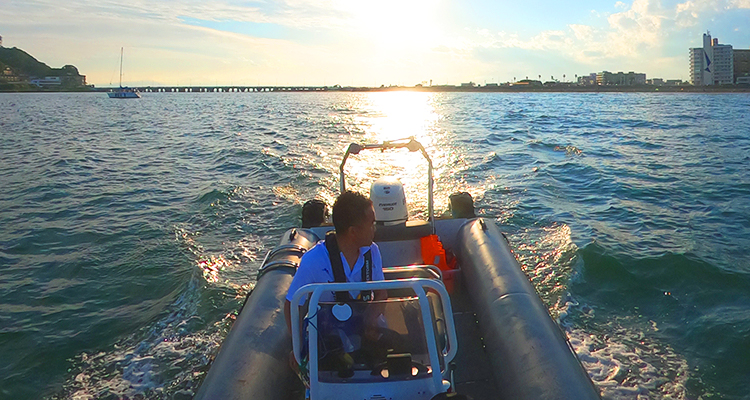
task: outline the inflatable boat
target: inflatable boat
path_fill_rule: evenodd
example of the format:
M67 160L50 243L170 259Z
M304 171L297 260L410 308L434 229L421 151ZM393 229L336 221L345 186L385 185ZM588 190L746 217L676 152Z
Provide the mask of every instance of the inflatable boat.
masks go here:
M402 188L395 179L381 178L372 185L371 193L377 218L375 238L382 256L385 281L354 283L333 283L306 285L295 294L295 301L306 302L307 309L292 307L292 333L287 328L283 309L286 293L302 255L334 228L325 222L324 203L308 202L303 209L303 226L287 230L263 261L255 284L194 398L202 399L352 399L375 400L463 398L484 399L600 399L599 393L558 325L554 322L513 255L507 239L492 220L475 217L471 198L467 193L451 195L451 218L436 218L433 210L432 163L423 146L412 137L401 140L365 145L353 143L348 147L340 167L342 193L346 188L345 165L348 157L370 149L420 152L428 163L428 221L407 220ZM320 301L320 294L324 291L386 290L388 300L347 304L330 304ZM377 340L368 340L368 332L350 326L368 325L354 322L367 315L377 315ZM290 352L301 369L295 373L290 366Z

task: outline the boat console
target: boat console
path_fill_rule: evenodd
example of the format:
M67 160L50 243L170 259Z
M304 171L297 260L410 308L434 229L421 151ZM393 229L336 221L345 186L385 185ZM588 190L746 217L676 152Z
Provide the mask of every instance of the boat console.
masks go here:
M451 390L450 371L447 367L456 355L457 342L452 310L448 294L442 283L435 279L414 278L371 282L310 284L300 288L295 295L292 304L299 304L308 298L308 311L304 318L300 318L299 307L292 307L292 331L294 355L309 383L310 399L316 400L345 398L358 399L429 400L439 394ZM374 290L389 290L388 300L368 302L335 303L321 302L320 297L324 292ZM410 267L401 272L422 270L420 267ZM426 268L429 274L436 274L432 269Z

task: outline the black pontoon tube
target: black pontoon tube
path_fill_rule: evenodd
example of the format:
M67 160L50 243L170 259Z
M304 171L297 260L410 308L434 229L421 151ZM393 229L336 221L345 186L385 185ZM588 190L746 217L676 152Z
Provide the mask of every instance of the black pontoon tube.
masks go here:
M268 254L259 273L257 282L253 290L248 296L242 309L211 366L208 374L202 383L195 399L213 399L232 400L237 399L274 400L291 398L295 386L289 382L299 382L289 366L289 355L291 351L291 336L287 329L283 309L286 294L302 254L319 240L315 234L308 230L296 228L288 231L284 234L279 245Z
M553 321L541 300L520 267L503 235L492 221L474 218L460 228L458 236L458 249L464 283L474 304L486 348L489 353L501 399L524 400L554 400L561 399L575 400L600 399L600 395L557 324Z

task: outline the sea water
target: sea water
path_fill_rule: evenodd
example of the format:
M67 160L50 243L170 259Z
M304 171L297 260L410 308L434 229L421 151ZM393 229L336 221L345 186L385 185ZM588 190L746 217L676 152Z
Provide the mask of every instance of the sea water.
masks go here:
M606 399L749 399L750 384L750 94L512 94L383 92L371 93L146 93L141 100L112 100L104 94L0 94L0 399L192 398L253 284L262 258L287 228L298 225L302 202L316 197L331 203L338 192L340 158L349 142L373 142L414 136L425 145L435 164L436 212L446 212L449 193L466 190L474 196L479 215L496 221L508 235L516 256L555 319L560 323L597 387ZM404 182L412 217L424 217L426 208L425 166L419 155L396 151L355 157L347 164L348 186L365 192L374 175L394 174Z

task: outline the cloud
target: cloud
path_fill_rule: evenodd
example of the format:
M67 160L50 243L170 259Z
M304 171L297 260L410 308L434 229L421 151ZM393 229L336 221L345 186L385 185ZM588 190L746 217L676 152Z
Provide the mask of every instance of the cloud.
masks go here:
M575 24L571 24L567 26L572 30L572 31L576 40L581 41L590 41L594 39L594 30L591 26Z
M299 74L305 59L320 61L330 50L326 45L314 48L289 40L263 38L184 23L183 19L187 16L219 21L231 18L262 23L293 23L286 7L264 11L254 5L248 6L219 2L148 2L141 0L132 0L125 5L109 0L92 3L71 0L61 5L51 0L30 0L26 2L15 2L4 8L0 20L6 45L20 47L52 66L74 63L92 84L105 85L112 81L120 46L125 46L125 79L132 84L143 82L212 84L219 83L272 84L277 81L293 83L305 81L305 74ZM41 13L37 11L55 8L55 13ZM311 80L318 77L322 81L326 78L310 74ZM320 13L312 18L324 18Z
M701 20L735 9L750 9L750 0L691 0L677 4L675 8L675 22L678 27L692 27L700 24Z
M594 19L605 23L580 24L574 23L567 25L566 29L546 30L526 37L510 32L489 32L479 29L463 41L466 47L485 50L494 48L499 50L511 48L544 52L583 68L636 70L664 76L681 76L686 64L684 50L679 54L669 53L681 47L674 44L685 40L685 30L719 14L728 13L733 9L750 8L750 0L693 0L666 7L658 0L635 0L629 5L619 1L614 6L619 11L609 14L591 10ZM498 59L508 53L497 51Z
M597 60L590 55L597 54L596 58L632 56L639 54L644 47L655 47L659 45L662 32L663 11L658 3L655 4L648 0L636 0L628 10L608 15L607 26L602 28L580 24L569 24L566 30L546 30L526 39L520 37L516 34L504 32L491 33L486 30L475 31L473 37L463 41L474 47L516 48L555 52L571 56L584 63L593 63Z

